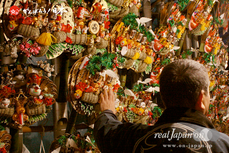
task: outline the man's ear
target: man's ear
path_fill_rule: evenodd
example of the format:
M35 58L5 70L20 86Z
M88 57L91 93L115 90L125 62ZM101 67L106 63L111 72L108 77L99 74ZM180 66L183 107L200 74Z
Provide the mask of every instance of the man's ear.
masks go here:
M203 101L205 91L203 90L202 89L199 95L198 100L195 106L195 109L200 111L203 112L204 112L204 111L206 107Z

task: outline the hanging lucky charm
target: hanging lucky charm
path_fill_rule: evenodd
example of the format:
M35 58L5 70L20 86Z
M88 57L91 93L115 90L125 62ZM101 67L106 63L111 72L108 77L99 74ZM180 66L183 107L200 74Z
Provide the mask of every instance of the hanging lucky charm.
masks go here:
M21 126L25 124L23 123L29 119L27 114L25 114L25 108L24 106L27 102L27 98L24 94L22 90L20 90L18 97L15 98L16 107L16 111L12 118L13 120Z

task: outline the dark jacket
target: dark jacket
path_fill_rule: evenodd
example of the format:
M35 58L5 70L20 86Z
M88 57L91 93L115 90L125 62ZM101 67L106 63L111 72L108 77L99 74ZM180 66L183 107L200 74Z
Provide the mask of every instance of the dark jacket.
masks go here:
M95 139L97 144L99 148L102 153L125 153L158 152L183 152L197 152L202 153L206 152L219 153L229 153L229 137L222 133L215 130L213 124L209 121L207 117L200 112L192 109L177 107L179 108L169 108L164 111L162 115L154 126L150 126L139 124L123 123L117 120L117 117L109 110L105 111L99 115L95 123L94 130Z

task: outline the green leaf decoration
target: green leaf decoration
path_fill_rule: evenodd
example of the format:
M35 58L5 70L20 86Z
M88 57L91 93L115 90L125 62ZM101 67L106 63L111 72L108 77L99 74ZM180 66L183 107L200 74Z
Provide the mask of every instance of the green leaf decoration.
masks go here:
M178 2L177 2L181 11L183 11L186 7L188 4L190 0L178 0Z
M208 5L213 6L213 0L208 0Z
M110 12L113 12L118 10L118 7L114 5L112 5L112 4L107 2L108 8Z
M47 113L45 113L40 115L34 116L29 116L29 117L28 121L25 122L28 122L29 124L33 124L32 123L40 121L47 117Z
M168 58L164 59L161 63L163 65L168 65L170 63L170 59Z
M6 130L5 129L1 124L0 126L0 131Z
M143 91L143 84L136 84L135 86L134 84L133 91L136 92Z
M74 4L75 3L77 5L81 5L82 4L82 0L75 0Z
M138 24L136 20L137 17L138 16L133 13L129 13L128 15L124 16L122 20L125 25L126 26L130 26L130 29L134 29L137 30Z
M145 71L146 74L150 74L152 69L152 64L148 64Z
M65 144L67 137L64 135L62 135L57 141L61 147L62 146Z
M106 50L108 49L104 48L102 49L96 49L96 54L100 53L103 54L108 51Z
M120 96L125 96L125 94L123 88L120 87L117 92L117 95Z
M32 42L34 41L30 40L28 42L30 45L34 43Z
M116 54L106 52L100 56L98 55L93 56L89 61L87 66L86 67L90 72L93 76L96 72L100 72L102 69L102 67L105 67L105 69L112 69L114 65L114 62L113 61L116 56Z
M73 1L71 0L67 0L69 6L72 8L73 4Z
M139 66L140 60L135 60L132 67L136 70L138 70Z
M68 49L72 51L72 54L76 54L74 55L82 53L85 49L82 45L76 45L68 44Z
M50 46L46 54L47 59L53 59L61 55L64 51L64 49L65 51L68 47L67 43L56 43L58 44L54 44Z
M153 113L153 117L154 119L161 116L162 115L162 111L160 107L156 106L155 106L152 112Z
M118 60L117 58L118 62L123 63L127 60L123 57L122 56L118 56Z
M137 107L133 104L131 104L130 103L129 108L135 108Z

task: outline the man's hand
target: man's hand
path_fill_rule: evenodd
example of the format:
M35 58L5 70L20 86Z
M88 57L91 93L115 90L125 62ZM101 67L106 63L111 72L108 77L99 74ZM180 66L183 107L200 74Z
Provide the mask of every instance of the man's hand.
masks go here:
M102 112L105 110L109 109L109 110L113 111L114 114L115 112L115 97L114 93L110 87L108 93L106 89L104 89L104 93L101 93L101 100L100 107Z

